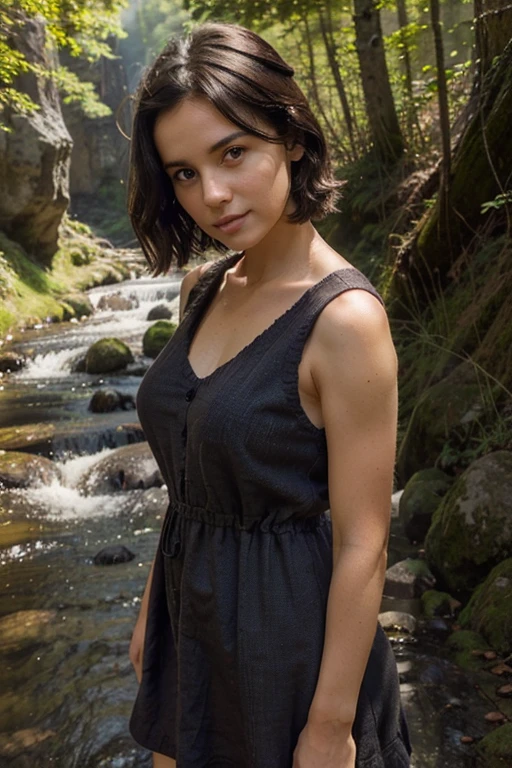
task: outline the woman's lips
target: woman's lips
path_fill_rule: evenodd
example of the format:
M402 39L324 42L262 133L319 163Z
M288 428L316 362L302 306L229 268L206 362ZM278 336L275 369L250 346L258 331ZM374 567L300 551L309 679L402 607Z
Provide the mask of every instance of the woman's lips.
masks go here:
M214 226L219 229L223 232L229 234L236 232L241 228L249 212L246 213L231 219L225 223L215 224Z

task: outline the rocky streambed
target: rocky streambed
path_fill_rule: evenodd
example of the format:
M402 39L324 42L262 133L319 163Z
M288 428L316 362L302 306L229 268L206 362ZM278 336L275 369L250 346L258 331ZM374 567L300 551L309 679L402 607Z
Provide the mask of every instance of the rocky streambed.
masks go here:
M14 768L58 766L65 768L150 767L150 755L132 741L126 726L138 684L127 656L131 635L167 504L166 490L144 441L133 405L140 379L152 359L143 353L142 339L157 318L147 319L150 311L163 302L176 317L180 276L150 280L141 279L88 292L96 312L86 320L28 330L9 341L9 351L27 362L4 370L0 385L0 534L0 663L2 671L0 698L0 765ZM399 492L394 496L388 577L381 619L392 639L400 673L402 694L411 730L415 768L466 768L507 765L502 758L485 756L479 749L482 739L509 727L500 717L512 717L508 696L496 693L509 679L507 656L476 636L452 632L457 627L459 607L447 597L439 599L421 548L406 537ZM87 369L87 354L92 345L108 337L128 346L132 359L114 370L98 373Z

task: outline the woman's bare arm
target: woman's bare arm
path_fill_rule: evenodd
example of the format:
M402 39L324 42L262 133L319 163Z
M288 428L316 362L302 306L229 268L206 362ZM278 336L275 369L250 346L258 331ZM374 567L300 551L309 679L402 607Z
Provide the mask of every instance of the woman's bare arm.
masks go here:
M322 739L322 734L350 732L355 716L360 687L376 630L386 567L395 456L398 400L397 391L397 358L384 308L369 292L350 290L335 298L321 314L314 329L311 372L319 395L327 437L330 505L333 535L333 569L328 599L323 653L317 685L307 721Z

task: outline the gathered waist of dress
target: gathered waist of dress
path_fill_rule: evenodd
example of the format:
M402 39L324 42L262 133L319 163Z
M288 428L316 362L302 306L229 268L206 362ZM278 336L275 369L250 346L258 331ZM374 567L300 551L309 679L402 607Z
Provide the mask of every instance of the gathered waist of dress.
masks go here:
M167 521L176 515L189 519L200 521L213 526L228 527L249 531L256 529L266 532L272 532L277 534L284 533L288 531L313 530L319 526L330 522L329 511L307 515L295 516L291 509L262 509L261 514L256 517L241 513L237 514L220 510L191 505L185 502L177 500L171 500L167 508L166 517Z

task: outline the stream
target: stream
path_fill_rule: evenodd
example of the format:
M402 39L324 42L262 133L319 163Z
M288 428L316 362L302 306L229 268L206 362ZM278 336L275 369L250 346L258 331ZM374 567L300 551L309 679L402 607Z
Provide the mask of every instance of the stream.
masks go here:
M7 345L31 359L23 370L0 377L0 448L38 453L51 459L60 470L60 478L31 488L0 490L0 661L2 672L0 696L0 766L8 768L105 768L151 768L150 754L132 741L127 725L138 684L128 657L130 639L167 505L166 487L121 487L117 490L84 491L83 478L119 447L143 440L134 409L92 414L87 406L98 387L110 387L134 398L144 370L151 362L142 356L142 335L151 322L146 319L149 309L166 300L177 319L180 273L163 278L140 278L88 291L95 308L104 296L118 292L136 298L135 307L123 311L99 310L82 321L48 325L18 333ZM486 732L483 716L490 706L476 691L478 678L457 668L442 650L443 637L431 633L412 637L406 634L392 636L414 751L412 768L476 768L483 765L471 745L461 744L460 737L470 732L476 739ZM137 360L126 373L96 375L72 372L73 363L94 341L107 336L119 337L129 345ZM94 557L104 546L123 545L135 555L131 561L110 566L94 565ZM415 553L393 518L388 565ZM418 616L420 602L383 599L383 610L404 610Z

